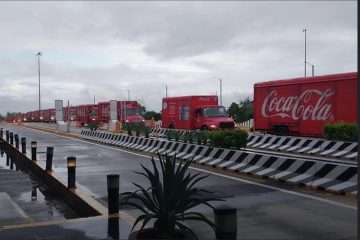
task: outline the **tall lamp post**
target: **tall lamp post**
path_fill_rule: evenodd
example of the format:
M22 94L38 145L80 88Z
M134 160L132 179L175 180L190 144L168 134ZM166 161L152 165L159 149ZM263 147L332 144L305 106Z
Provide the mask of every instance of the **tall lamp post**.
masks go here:
M305 62L310 65L311 65L312 69L312 76L314 76L314 65L309 62Z
M125 100L124 112L124 116L125 116L124 120L126 123L127 108L126 110L127 106L126 102ZM125 88L122 89L127 91L127 99L129 102L130 98L130 90Z
M38 57L38 71L39 87L39 120L41 120L41 103L40 98L41 100L40 95L41 97L40 92L40 57L42 54L42 52L37 52L36 56Z
M220 106L222 106L222 79L218 77L215 78L219 79L220 87Z
M306 63L307 65L306 56L306 29L301 30L305 33L305 58L304 62L305 70L304 75L306 78Z

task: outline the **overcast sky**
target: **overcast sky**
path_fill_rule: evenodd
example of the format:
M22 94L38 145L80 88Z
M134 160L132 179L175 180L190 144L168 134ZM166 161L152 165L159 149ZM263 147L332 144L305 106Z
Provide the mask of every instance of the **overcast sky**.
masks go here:
M98 1L84 2L32 2L18 2L0 2L0 113L16 111L25 112L38 109L38 70L36 52L41 51L41 101L42 109L53 108L55 99L61 99L73 105L93 103L94 94L97 101L107 101L111 99L125 99L129 88L131 99L139 99L151 110L159 111L161 107L161 100L165 95L165 89L167 84L169 96L219 94L219 78L223 79L223 105L228 106L233 102L237 102L247 96L252 97L254 82L300 77L304 76L304 33L302 29L307 28L307 60L315 65L315 75L321 75L357 71L357 1L325 1L313 2L309 1L247 2L240 1L218 2L214 1L184 2L179 1L141 2L102 2ZM308 75L311 75L311 66L308 65Z

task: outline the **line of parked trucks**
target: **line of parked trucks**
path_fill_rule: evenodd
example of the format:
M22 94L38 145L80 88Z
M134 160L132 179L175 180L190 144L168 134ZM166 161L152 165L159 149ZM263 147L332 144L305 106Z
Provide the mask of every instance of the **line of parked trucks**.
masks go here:
M324 124L339 121L350 123L357 123L357 72L337 74L273 81L258 83L254 84L254 99L253 103L254 123L255 130L284 135L290 134L304 136L321 136ZM235 128L235 123L233 119L228 117L226 109L218 104L218 98L215 94L207 96L192 96L170 97L162 98L162 124L163 128L185 129L189 130L200 129L204 130L229 129ZM69 120L79 122L83 125L92 121L109 122L109 102L104 102L97 105L85 105L69 108ZM138 103L134 101L118 101L118 120L122 119L128 122L143 122L142 117L137 112ZM47 109L40 114L36 111L20 115L20 119L35 121L54 121L55 109ZM10 122L17 120L9 118ZM66 114L63 119L68 119Z
M101 123L108 123L110 118L110 102L100 102L97 104L92 104L75 106L63 107L63 120L77 122L78 126L83 126L92 122ZM13 116L7 119L8 122L46 122L51 123L56 122L55 108L50 109L38 110L20 114L20 115ZM139 122L143 124L144 120L138 113L138 101L117 101L118 120L125 122Z

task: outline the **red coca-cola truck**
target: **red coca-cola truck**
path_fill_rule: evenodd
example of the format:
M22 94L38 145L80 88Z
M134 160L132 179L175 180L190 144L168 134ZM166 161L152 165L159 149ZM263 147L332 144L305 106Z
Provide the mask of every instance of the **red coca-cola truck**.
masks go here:
M233 129L235 126L233 119L229 118L225 107L218 105L218 97L213 95L209 96L190 96L172 97L162 98L162 126L165 128L171 128L192 130L197 129L209 130L222 129Z
M256 83L254 86L254 124L255 130L270 132L282 135L292 134L297 135L322 137L323 126L327 123L332 123L338 121L353 123L357 122L357 72L346 73L293 79Z
M64 121L78 121L79 109L79 107L77 106L70 106L72 107L67 108L69 107L63 107L63 113ZM68 113L69 111L69 115L68 117Z
M144 119L138 113L138 102L136 101L117 101L117 120L125 122L135 122L144 123ZM110 119L110 102L99 102L99 118L100 122L108 123Z
M77 120L81 126L83 126L92 122L94 122L98 123L98 105L96 104L90 104L86 105L83 105L77 106L78 110Z

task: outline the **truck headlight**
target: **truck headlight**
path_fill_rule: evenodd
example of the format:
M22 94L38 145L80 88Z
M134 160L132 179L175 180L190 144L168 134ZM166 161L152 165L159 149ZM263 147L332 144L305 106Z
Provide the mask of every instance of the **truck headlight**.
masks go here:
M218 127L214 124L212 124L211 123L210 128L215 129L213 128L217 128Z

